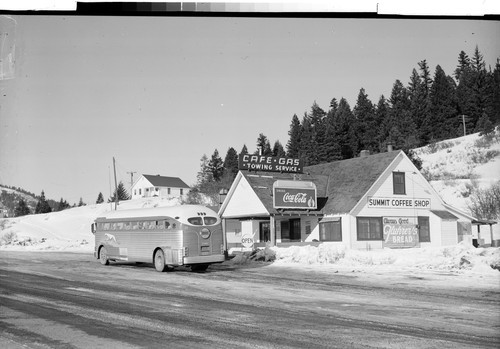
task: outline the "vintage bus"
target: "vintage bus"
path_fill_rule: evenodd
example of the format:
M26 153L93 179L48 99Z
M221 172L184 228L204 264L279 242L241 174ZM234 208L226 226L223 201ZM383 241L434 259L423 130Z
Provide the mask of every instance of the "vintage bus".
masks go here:
M112 211L96 219L91 229L95 237L95 243L94 256L104 265L108 265L110 261L121 261L153 263L157 271L162 272L170 267L183 266L190 266L193 271L205 271L210 264L223 262L225 258L221 220L216 213L212 210L200 205L182 205L178 206Z

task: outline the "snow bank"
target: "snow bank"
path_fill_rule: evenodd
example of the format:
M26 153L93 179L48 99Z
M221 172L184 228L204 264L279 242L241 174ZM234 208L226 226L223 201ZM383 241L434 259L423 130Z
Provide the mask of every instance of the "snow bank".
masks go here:
M500 270L500 248L476 248L466 243L460 243L454 246L407 249L389 249L365 251L348 249L343 245L324 243L317 246L294 246L286 248L272 248L277 263L294 263L310 265L315 264L334 264L339 267L361 269L368 269L375 266L382 266L386 269L403 269L432 270L458 273L471 272L481 274L489 274L498 275Z

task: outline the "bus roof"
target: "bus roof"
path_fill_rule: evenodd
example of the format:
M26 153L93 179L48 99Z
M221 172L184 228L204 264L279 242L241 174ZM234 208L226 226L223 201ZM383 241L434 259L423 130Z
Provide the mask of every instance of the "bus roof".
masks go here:
M97 220L114 219L112 220L121 219L141 218L156 217L170 217L178 220L185 221L187 218L201 216L212 216L218 218L218 214L212 210L202 205L178 205L176 206L172 206L148 208L111 211L105 213L104 215L97 217Z

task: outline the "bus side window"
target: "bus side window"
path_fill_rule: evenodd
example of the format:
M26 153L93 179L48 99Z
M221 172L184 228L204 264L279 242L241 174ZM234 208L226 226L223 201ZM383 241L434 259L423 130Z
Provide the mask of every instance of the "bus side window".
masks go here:
M165 221L165 228L168 229L170 228L170 223L167 221Z
M116 223L116 230L123 230L124 227L123 224L124 226L123 222L120 222Z
M125 222L124 225L124 229L126 230L130 230L131 228L131 222Z
M156 229L164 229L165 225L164 223L166 222L163 221L156 221Z
M103 226L103 230L110 230L110 223L104 223Z
M137 230L138 228L138 222L135 221L130 224L132 224L132 228L133 230Z
M138 221L138 229L143 229L144 225L144 222L140 221L139 223Z

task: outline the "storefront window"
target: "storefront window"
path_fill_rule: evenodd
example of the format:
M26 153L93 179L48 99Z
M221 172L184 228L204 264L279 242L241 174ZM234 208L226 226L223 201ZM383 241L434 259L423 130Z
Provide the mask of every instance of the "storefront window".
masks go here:
M393 172L393 193L396 194L404 195L406 194L405 185L405 173L403 172Z
M382 217L357 217L357 241L370 240L382 240L383 233L382 232Z
M320 240L321 241L342 241L341 219L337 221L320 222L319 226Z
M418 228L419 234L419 241L422 242L430 242L430 232L429 217L418 217L418 222L419 230Z

